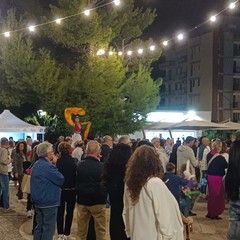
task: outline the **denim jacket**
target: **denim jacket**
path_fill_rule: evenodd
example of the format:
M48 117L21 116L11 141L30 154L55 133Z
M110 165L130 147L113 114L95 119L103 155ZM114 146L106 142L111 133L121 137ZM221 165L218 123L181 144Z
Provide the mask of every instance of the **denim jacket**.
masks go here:
M61 187L64 183L64 179L63 175L59 172L57 168L46 159L44 158L40 158L40 159L36 161L32 168L30 186L31 195L33 202L37 208L45 208L59 206L60 204L61 191Z

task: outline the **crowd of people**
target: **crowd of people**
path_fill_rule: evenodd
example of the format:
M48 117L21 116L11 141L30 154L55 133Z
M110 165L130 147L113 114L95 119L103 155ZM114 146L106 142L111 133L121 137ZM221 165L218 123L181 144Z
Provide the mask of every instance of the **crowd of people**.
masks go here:
M23 198L23 175L30 175L30 190L27 194L27 217L33 218L33 240L52 240L57 226L58 240L68 239L87 240L106 240L107 224L106 208L110 208L110 240L125 240L166 239L179 240L184 239L184 224L191 229L193 222L192 216L197 214L192 211L196 198L200 195L207 200L206 218L213 220L220 220L227 200L230 204L228 239L240 239L240 140L236 139L233 143L224 142L219 139L211 142L206 136L196 139L190 136L181 142L178 138L175 144L171 138L166 140L156 137L151 140L132 140L129 136L125 135L118 138L108 136L98 139L86 141L80 140L73 142L72 138L60 136L55 144L34 141L29 137L24 141L13 142L13 139L1 138L0 159L0 212L4 213L12 211L9 202L9 181L13 181L16 187L16 197L20 202ZM75 207L77 211L77 236L72 236L71 231Z

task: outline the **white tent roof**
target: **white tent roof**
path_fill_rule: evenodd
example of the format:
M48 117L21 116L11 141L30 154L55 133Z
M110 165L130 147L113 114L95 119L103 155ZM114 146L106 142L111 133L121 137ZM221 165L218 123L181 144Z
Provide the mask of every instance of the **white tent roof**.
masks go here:
M229 126L228 126L225 124L221 124L205 121L195 120L191 120L187 119L183 121L178 123L174 123L158 122L152 124L145 127L146 130L154 130L169 129L173 130L177 129L186 130L196 130L211 129L215 128L216 129L220 129L218 128L229 130Z
M226 121L228 122L225 122L222 124L228 127L227 131L228 130L239 130L240 128L240 123L233 122L231 121Z
M188 120L188 119L178 123L177 123L171 126L171 129L188 129L195 130L212 129L216 128L215 129L219 128L228 129L228 128L229 127L224 124L220 124L212 122L196 120Z
M0 132L44 132L45 128L45 127L40 126L36 126L25 122L18 118L14 115L8 110L4 110L0 115Z

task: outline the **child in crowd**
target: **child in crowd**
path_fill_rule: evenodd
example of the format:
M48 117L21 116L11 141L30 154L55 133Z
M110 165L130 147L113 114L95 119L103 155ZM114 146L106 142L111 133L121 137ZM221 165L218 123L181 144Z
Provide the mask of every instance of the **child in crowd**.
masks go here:
M168 188L174 196L176 199L179 205L181 211L185 217L188 217L189 215L191 204L191 197L192 193L191 190L194 184L192 178L193 177L189 175L187 171L184 172L185 178L178 176L175 174L176 170L176 165L171 162L167 163L166 168L167 171L164 176L164 180Z

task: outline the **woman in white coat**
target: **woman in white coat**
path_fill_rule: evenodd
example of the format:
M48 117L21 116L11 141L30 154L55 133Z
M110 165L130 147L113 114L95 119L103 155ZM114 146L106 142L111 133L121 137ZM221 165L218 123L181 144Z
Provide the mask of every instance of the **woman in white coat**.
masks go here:
M136 150L130 159L128 163L125 178L124 205L123 216L126 234L132 240L184 240L183 227L183 223L177 202L171 193L160 178L162 177L162 169L161 162L158 155L155 150L151 147L144 145L136 149Z

